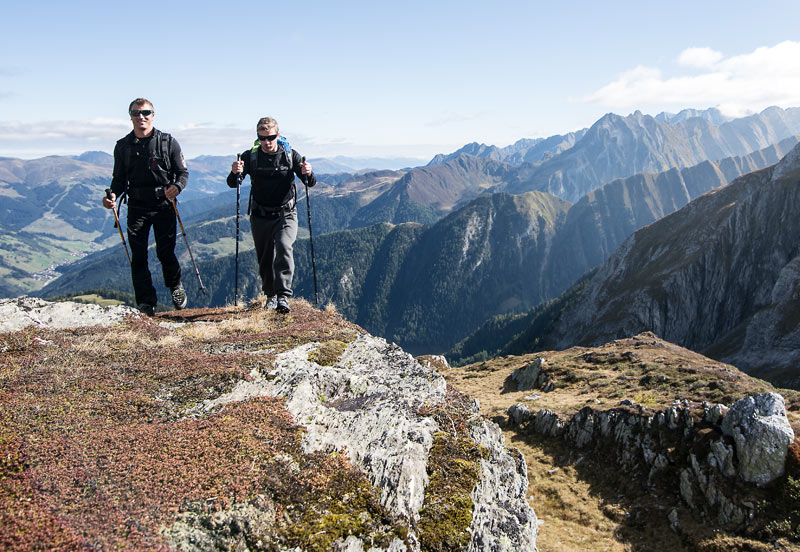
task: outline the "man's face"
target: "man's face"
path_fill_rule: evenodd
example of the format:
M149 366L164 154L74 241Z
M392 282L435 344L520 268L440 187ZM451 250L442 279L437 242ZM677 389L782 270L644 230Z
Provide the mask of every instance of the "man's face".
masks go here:
M134 104L131 108L130 115L134 130L136 135L141 136L147 136L152 132L154 115L153 106L148 103L142 104Z
M278 149L278 143L277 139L280 135L277 128L259 128L257 134L263 151L275 153Z

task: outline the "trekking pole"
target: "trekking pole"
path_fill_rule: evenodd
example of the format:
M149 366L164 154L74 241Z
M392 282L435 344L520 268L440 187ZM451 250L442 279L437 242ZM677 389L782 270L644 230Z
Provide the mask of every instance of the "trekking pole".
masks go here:
M126 241L120 224L118 214L117 216L116 208L112 205L111 209L114 215L115 221L115 227L118 228L120 235L125 251L127 259L130 265L132 264ZM105 191L107 199L111 200L111 189L107 188Z
M317 277L316 273L314 252L313 241L313 237L310 205L308 181L308 175L303 175L301 179L306 187L306 197L308 221L309 231L310 247L315 295L315 305L318 304ZM300 162L305 163L305 157L303 156Z
M238 266L239 244L239 228L240 206L240 187L243 180L243 176L240 172L237 176L236 199L236 235L235 258L235 285L234 302L235 306L238 306ZM241 161L241 154L237 154L237 162Z
M202 282L199 271L196 264L191 251L186 233L179 214L175 200L171 199L170 201L173 207L178 221L186 244L187 250L189 253L192 264L198 280L201 292L205 295L206 294L206 290Z

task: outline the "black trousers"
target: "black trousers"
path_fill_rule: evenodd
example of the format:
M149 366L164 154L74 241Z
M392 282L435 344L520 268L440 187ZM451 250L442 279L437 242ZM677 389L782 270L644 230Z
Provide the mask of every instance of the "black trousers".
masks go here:
M147 253L150 229L152 226L156 245L156 254L161 264L164 281L168 288L175 288L181 281L181 269L175 253L176 235L176 218L172 205L168 203L164 206L152 207L143 207L129 204L128 209L127 230L131 253L131 271L137 305L144 303L154 306L158 303L149 268Z

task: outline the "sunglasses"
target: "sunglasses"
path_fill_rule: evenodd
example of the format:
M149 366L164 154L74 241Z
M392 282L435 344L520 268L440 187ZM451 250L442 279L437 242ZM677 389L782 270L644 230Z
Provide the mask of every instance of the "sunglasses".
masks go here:
M271 141L275 140L278 136L278 134L273 134L267 136L257 135L259 141Z
M154 112L153 110L145 110L131 109L129 112L131 117L136 117L140 115L147 117L151 116Z

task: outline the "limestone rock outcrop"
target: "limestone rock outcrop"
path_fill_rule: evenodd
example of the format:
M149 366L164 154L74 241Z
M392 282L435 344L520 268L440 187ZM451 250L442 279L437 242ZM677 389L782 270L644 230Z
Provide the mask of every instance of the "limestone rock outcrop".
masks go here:
M787 420L783 397L775 393L767 393L742 399L729 409L721 405L679 403L653 414L636 409L633 404L607 410L596 410L587 406L568 419L562 419L554 412L544 409L534 412L521 402L508 408L509 423L520 430L547 437L559 438L574 446L579 454L602 451L627 472L641 472L649 485L657 477L674 481L682 499L690 508L709 516L722 526L732 529L740 529L754 517L754 503L742 497L742 488L735 483L740 480L758 487L767 484L783 474L789 447L794 441L794 433Z
M320 343L308 343L278 355L274 369L265 375L253 374L253 381L242 382L227 395L207 402L203 410L212 410L226 403L263 395L284 397L294 419L307 429L302 442L306 451L345 451L353 463L365 471L372 483L382 491L381 502L391 511L417 524L429 481L428 461L436 432L451 430L441 426L432 418L419 415L426 405L443 403L447 390L444 378L431 369L426 368L396 345L388 345L385 340L364 334L348 345L334 365L321 365L313 360ZM536 516L526 502L527 477L524 459L504 447L502 434L496 424L482 419L474 399L471 403L470 434L473 440L489 452L480 463L480 479L472 493L473 513L469 551L498 551L535 550ZM412 551L420 548L412 541Z

